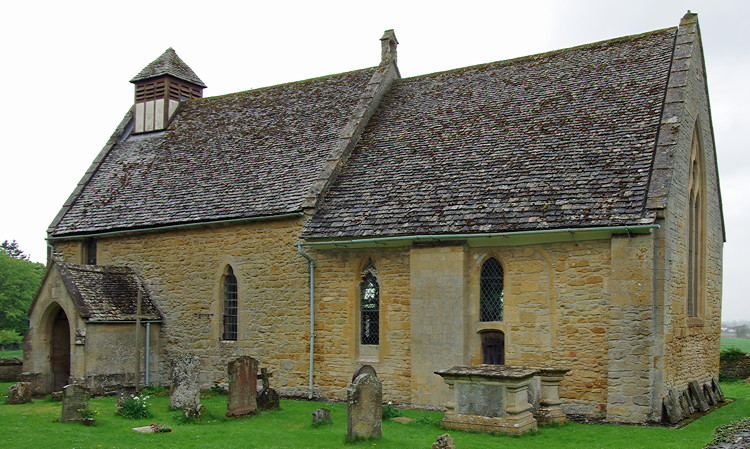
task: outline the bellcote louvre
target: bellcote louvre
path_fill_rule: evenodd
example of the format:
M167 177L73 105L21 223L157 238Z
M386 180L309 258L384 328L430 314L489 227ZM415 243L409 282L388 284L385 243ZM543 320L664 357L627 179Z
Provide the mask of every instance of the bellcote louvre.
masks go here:
M135 85L134 133L142 133L162 130L167 127L181 101L202 97L203 89L207 87L194 72L179 57L174 50L170 47L159 57L147 66L136 76L129 81Z

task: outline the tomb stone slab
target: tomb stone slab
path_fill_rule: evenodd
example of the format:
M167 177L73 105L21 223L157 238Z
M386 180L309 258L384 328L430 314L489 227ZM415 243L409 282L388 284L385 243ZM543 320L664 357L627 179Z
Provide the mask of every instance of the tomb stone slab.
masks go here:
M227 409L226 416L231 417L250 415L258 413L256 400L258 371L258 363L256 359L248 356L244 356L231 361L228 365L228 371L229 383Z
M82 386L73 384L74 385L68 385L63 388L62 413L61 422L78 422L83 420L83 418L78 411L79 410L85 408L90 398L90 393L88 389Z
M347 391L347 440L352 441L359 439L373 439L382 437L382 382L376 377L367 373L359 375L350 386Z
M520 367L512 367L504 365L480 365L478 366L456 366L452 368L434 372L442 377L454 394L454 403L440 423L445 427L480 432L521 434L537 429L537 422L531 412L532 406L528 401L528 389L532 380L539 370L534 368Z

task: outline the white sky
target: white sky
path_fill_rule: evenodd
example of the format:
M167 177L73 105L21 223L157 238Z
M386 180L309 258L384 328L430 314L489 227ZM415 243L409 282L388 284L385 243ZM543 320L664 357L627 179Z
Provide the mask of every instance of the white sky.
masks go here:
M743 255L750 253L750 237L741 224L750 220L750 155L741 131L750 129L749 103L750 45L746 31L750 2L713 0L563 1L350 1L182 1L178 2L34 1L5 2L0 20L0 85L5 92L0 110L2 217L0 221L0 241L15 239L32 260L45 262L45 230L133 102L133 85L128 81L170 45L208 86L203 95L212 96L373 66L380 62L380 37L385 29L394 28L399 42L398 65L404 77L501 60L674 26L688 9L698 13L704 46L720 172L727 237L724 253L724 320L750 319L744 284Z

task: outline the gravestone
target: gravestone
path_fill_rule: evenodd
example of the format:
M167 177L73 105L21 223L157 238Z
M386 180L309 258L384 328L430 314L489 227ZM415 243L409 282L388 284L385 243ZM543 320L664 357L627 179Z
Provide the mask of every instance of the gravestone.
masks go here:
M236 417L257 414L256 398L257 390L257 379L258 363L256 359L248 356L243 356L231 361L228 365L228 374L229 382L227 408L226 417Z
M453 438L448 434L440 435L432 446L432 449L456 449L456 447Z
M711 381L711 388L713 389L718 401L723 402L725 398L722 390L721 390L719 381L718 377L714 376Z
M313 425L331 424L332 422L330 415L330 410L325 408L319 408L312 413L312 417Z
M23 404L31 402L31 382L18 382L18 383L11 385L8 390L7 403L10 405Z
M370 365L359 365L355 370L355 371L352 378L352 383L359 375L364 374L371 374L372 376L377 377L377 374L374 368Z
M79 385L68 385L63 388L62 413L61 422L78 422L84 420L78 411L78 410L86 408L90 397L90 393L88 389Z
M261 390L258 394L257 401L257 406L259 411L280 410L280 399L276 390L270 387L270 379L273 375L265 368L261 368L261 374L257 376L262 380L263 385Z
M674 389L670 389L667 395L663 396L663 406L666 413L666 418L670 424L676 424L684 418L683 411L681 407L678 399Z
M691 398L697 402L697 407L701 412L705 412L709 410L709 406L701 388L697 381L691 381L688 385L688 390L689 388Z
M347 404L348 408L347 425L347 440L352 441L360 439L367 439L380 438L382 434L382 382L374 375L367 373L363 373L356 378L347 390Z
M200 386L199 382L200 364L199 358L191 354L181 354L174 357L172 361L172 380L170 396L170 408L177 409L197 406L200 402Z

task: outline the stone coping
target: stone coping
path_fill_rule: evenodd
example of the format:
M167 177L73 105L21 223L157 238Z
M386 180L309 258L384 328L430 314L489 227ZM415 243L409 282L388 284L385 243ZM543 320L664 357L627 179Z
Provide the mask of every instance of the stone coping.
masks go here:
M533 376L539 374L539 369L526 367L517 367L505 365L479 365L475 366L455 366L449 369L447 369L433 372L443 377L453 377L474 376L488 378L502 378L521 379Z

